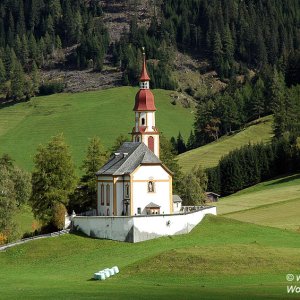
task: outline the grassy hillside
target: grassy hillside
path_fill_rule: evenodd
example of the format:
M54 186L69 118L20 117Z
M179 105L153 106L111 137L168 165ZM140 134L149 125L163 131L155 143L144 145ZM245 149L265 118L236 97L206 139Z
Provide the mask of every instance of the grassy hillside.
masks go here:
M88 92L73 94L59 94L35 98L28 102L5 108L0 110L0 153L6 152L12 156L19 165L27 169L31 169L33 157L39 144L47 142L51 136L63 132L71 149L77 166L81 165L90 138L96 135L100 137L105 146L110 147L119 134L127 135L134 125L134 114L132 110L137 89L129 87L124 87L92 92ZM169 91L161 90L153 90L158 111L156 119L158 128L168 137L177 136L179 129L186 139L192 127L193 117L191 110L170 103Z
M178 161L182 168L184 172L188 171L195 165L200 165L204 168L212 167L217 165L222 156L226 155L232 150L239 148L251 142L251 143L268 142L272 136L272 116L266 116L268 117L261 118L259 123L253 123L240 132L230 136L225 136L221 138L217 141L201 147L192 150L184 153L178 156Z
M229 218L264 225L287 229L300 230L300 174L297 174L261 183L257 185L241 191L233 195L221 199L217 205L218 207L218 214L222 214Z
M94 239L73 235L68 235L50 239L31 242L0 253L0 265L1 295L2 299L15 298L30 299L34 298L53 299L78 299L82 298L103 299L249 299L261 299L266 296L282 299L286 297L286 274L299 272L300 262L291 258L300 256L300 241L298 233L244 223L220 217L207 217L207 218L188 235L169 237L133 244ZM95 271L118 264L121 274L102 282L90 280Z

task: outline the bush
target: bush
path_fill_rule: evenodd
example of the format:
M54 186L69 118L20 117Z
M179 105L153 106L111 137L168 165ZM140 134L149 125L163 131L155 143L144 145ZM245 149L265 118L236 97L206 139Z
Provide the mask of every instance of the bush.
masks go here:
M65 84L61 81L53 81L51 82L47 82L42 84L39 89L39 95L49 95L57 93L59 93L63 92L64 88L65 88Z

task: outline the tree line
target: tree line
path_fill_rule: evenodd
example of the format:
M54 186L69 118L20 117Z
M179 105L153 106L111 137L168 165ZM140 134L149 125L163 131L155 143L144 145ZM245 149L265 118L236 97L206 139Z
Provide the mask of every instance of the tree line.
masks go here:
M208 190L209 190L219 193L223 196L229 195L243 189L272 178L289 173L298 172L300 171L300 137L290 136L288 137L282 137L278 139L274 139L271 144L262 144L252 145L250 144L239 149L232 151L221 159L217 166L206 170L208 178Z

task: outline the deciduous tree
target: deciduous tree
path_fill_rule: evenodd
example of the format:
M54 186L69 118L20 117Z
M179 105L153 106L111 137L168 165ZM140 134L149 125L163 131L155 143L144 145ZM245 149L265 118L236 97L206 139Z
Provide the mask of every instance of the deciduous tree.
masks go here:
M52 138L48 144L39 146L37 153L34 159L35 166L32 176L32 191L31 204L34 215L45 224L53 222L54 212L58 203L65 206L68 205L69 200L69 196L75 189L77 180L74 167L69 148L66 144L63 135L61 134Z

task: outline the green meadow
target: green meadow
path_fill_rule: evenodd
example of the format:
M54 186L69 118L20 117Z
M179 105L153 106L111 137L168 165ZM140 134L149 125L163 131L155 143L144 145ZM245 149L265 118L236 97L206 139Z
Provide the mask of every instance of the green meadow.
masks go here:
M0 153L7 153L13 157L20 166L28 170L32 169L34 155L39 144L48 142L51 137L59 133L64 133L67 142L70 146L77 168L81 165L90 138L98 135L106 147L112 146L118 135L123 134L128 136L134 125L134 116L133 109L137 88L127 87L116 88L98 91L69 94L57 94L49 96L33 98L28 102L0 109ZM157 107L156 120L157 126L162 133L169 138L178 135L179 130L186 140L191 132L194 117L191 109L186 109L179 105L172 105L170 101L170 91L162 90L153 90Z
M300 174L294 174L261 183L249 188L236 193L227 197L221 198L217 205L218 214L224 215L229 218L252 223L292 230L300 232Z
M217 165L220 159L231 151L235 149L239 148L250 143L254 144L261 142L269 142L273 135L272 130L272 116L267 116L249 124L246 128L232 135L226 136L221 137L218 141L213 142L206 145L186 152L178 156L178 161L181 166L183 171L186 172L192 169L193 166L197 165L201 165L204 169L209 167L213 167Z
M261 299L287 299L287 284L286 273L298 274L300 269L300 262L297 258L300 254L300 244L299 233L246 223L221 217L207 216L201 224L194 228L190 234L178 236L166 237L135 244L93 239L73 234L31 242L0 252L0 264L1 298L6 299L161 299ZM119 274L102 282L92 280L93 273L101 269L118 265L120 269Z

